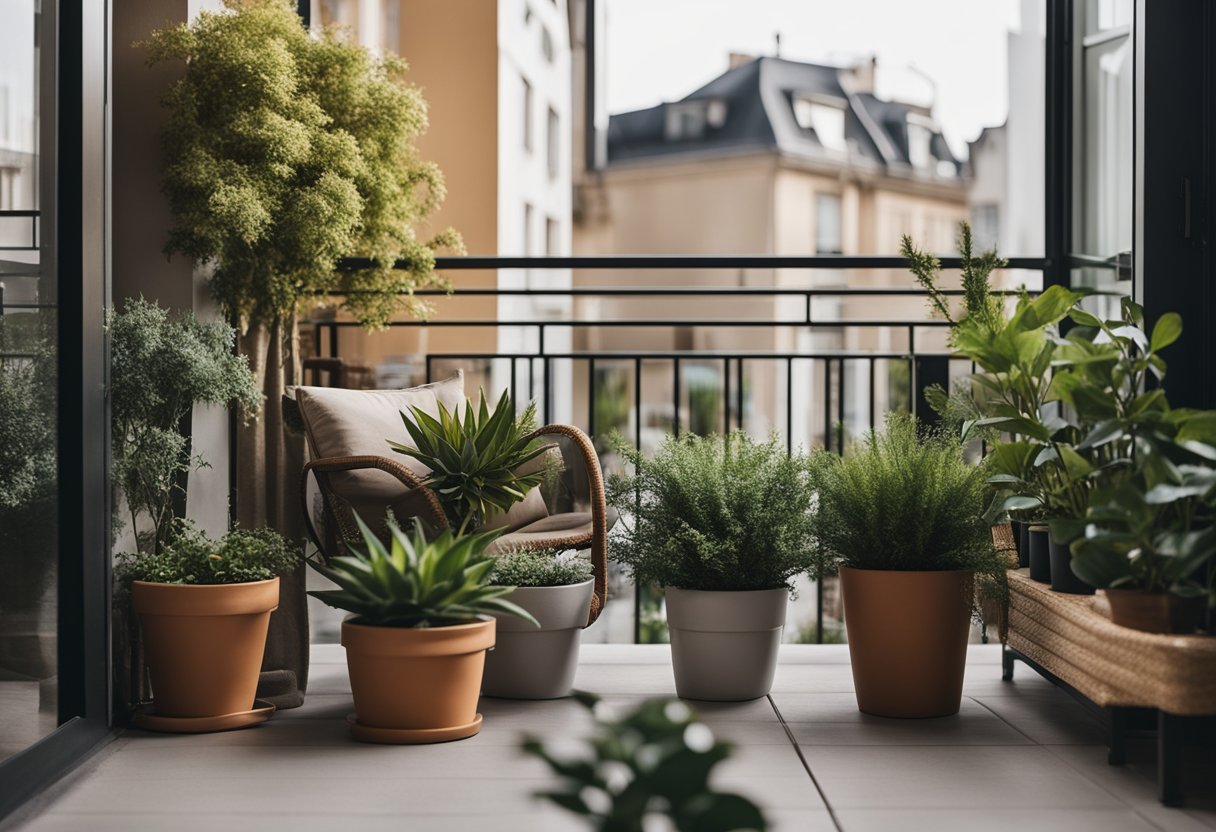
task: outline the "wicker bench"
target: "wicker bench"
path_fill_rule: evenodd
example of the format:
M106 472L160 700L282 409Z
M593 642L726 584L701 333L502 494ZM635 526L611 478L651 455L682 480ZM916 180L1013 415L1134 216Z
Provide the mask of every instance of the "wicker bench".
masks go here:
M1153 709L1157 711L1158 743L1158 788L1161 801L1169 806L1181 804L1181 755L1187 718L1216 715L1216 637L1149 634L1119 626L1109 620L1104 597L1054 593L1045 585L1030 580L1024 570L1010 571L1010 592L1002 678L1012 680L1014 660L1020 660L1105 711L1111 733L1109 763L1120 766L1124 761L1127 715L1135 709Z

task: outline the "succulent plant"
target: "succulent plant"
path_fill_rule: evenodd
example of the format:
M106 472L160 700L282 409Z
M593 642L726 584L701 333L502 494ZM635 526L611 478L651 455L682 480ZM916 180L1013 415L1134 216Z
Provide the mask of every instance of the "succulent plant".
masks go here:
M543 444L530 436L535 424L536 407L534 402L517 418L510 395L505 391L491 413L483 390L478 407L466 406L463 418L440 403L438 419L416 407L412 409L412 417L402 412L402 420L414 443L413 447L388 439L392 450L416 459L432 470L425 481L437 494L451 524L462 532L482 524L494 511L505 512L525 498L527 492L545 479L545 469L542 465L535 471L520 474L519 468L545 453L553 445Z
M537 794L584 818L592 829L602 832L628 832L655 827L690 832L727 832L731 830L767 830L767 822L758 806L742 795L717 791L711 784L713 767L731 755L731 746L716 740L708 726L699 721L687 705L675 699L650 699L617 718L604 715L597 696L577 691L573 696L596 715L595 727L581 754L573 755L562 749L548 747L535 737L526 737L521 750L544 761L561 780L560 786Z
M418 523L410 536L395 521L388 521L391 543L387 546L356 516L366 551L330 559L325 563L310 561L311 567L338 585L339 589L310 591L310 595L335 608L355 613L362 623L375 626L408 627L434 627L466 623L480 615L505 612L536 623L530 613L502 598L516 587L491 585L491 572L495 559L485 551L498 533L458 535L447 528L430 539Z

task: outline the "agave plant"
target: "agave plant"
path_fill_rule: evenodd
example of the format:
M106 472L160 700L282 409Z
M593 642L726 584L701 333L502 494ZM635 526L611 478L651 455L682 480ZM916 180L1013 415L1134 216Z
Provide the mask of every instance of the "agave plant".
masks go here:
M491 412L482 390L479 407L465 407L464 419L440 403L438 419L416 407L412 408L412 418L402 411L402 420L414 443L413 447L388 439L393 451L412 457L432 469L425 482L437 494L450 524L461 532L478 527L494 512L506 512L544 479L544 469L522 474L519 469L555 446L541 443L531 435L536 419L536 406L534 402L516 419L510 395L505 392Z
M406 627L434 627L466 623L480 615L505 612L538 623L528 612L502 598L516 587L491 585L491 573L496 559L485 550L497 533L460 535L448 529L429 539L419 524L415 524L412 536L406 534L395 521L388 521L391 545L386 545L356 516L366 549L351 556L334 557L324 564L310 560L311 567L338 585L339 589L308 592L327 605L356 614L362 623L375 626Z

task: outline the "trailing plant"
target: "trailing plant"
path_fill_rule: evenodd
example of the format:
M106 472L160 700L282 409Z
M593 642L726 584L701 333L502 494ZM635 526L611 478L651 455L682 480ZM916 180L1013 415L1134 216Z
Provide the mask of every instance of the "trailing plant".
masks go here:
M190 440L183 428L195 404L225 406L238 403L246 418L255 418L261 408L261 394L245 357L234 355L235 331L223 322L204 323L188 312L173 314L142 298L127 301L123 312L108 311L111 352L111 402L113 477L128 508L132 529L141 552L159 552L169 541L176 521L184 512L186 482L189 473L208 464L203 457L192 452Z
M234 529L218 540L213 540L188 521L178 519L170 543L156 553L120 554L118 572L121 579L170 584L228 584L267 580L290 571L298 564L301 554L280 535L271 529Z
M412 294L418 288L442 284L434 272L434 250L459 246L459 237L450 230L423 241L414 228L438 207L444 196L443 180L435 165L418 159L414 142L427 128L426 105L419 91L405 82L406 63L394 55L378 56L346 40L333 27L310 35L289 0L225 0L223 13L201 12L193 21L154 32L147 44L149 64L178 63L183 70L161 101L169 114L162 136L167 158L162 184L175 219L164 250L215 265L209 286L225 313L258 323L292 319L301 307L341 291L344 308L364 325L384 325L403 306L415 314L426 309ZM372 268L340 272L337 261L350 255L370 258Z
M776 436L758 443L740 431L725 437L669 436L650 459L617 435L611 443L632 469L632 473L612 475L608 484L608 502L622 515L611 543L614 558L626 568L636 583L695 590L727 591L792 588L791 578L813 566L812 486L807 456L789 453Z
M467 623L484 614L501 613L516 615L535 624L535 619L520 607L502 598L516 588L491 583L495 559L485 551L498 534L455 534L448 528L429 539L419 523L410 536L395 522L389 520L390 546L386 545L356 516L365 547L364 551L329 559L325 564L309 560L309 565L340 588L308 592L328 605L355 614L360 624L393 627L436 627Z
M519 587L555 587L582 583L592 578L591 564L573 551L560 552L556 550L528 551L507 551L497 556L490 576L494 583Z
M542 791L537 795L575 814L599 832L634 832L654 826L686 832L726 832L730 830L767 831L767 822L759 807L745 796L717 790L711 783L714 768L732 754L732 746L719 741L682 701L671 699L654 699L643 702L617 719L603 713L595 695L576 692L575 698L597 715L592 733L577 756L547 746L534 736L524 739L522 751L545 762L561 782L555 789Z
M0 315L0 576L0 611L37 607L57 559L57 456L56 452L57 394L53 320L45 313Z
M489 410L485 394L481 390L479 406L466 405L463 417L439 403L438 419L414 406L410 415L402 412L402 420L414 446L388 439L388 443L393 450L417 460L431 469L424 482L436 493L450 524L460 533L477 528L494 512L506 512L546 478L548 470L544 464L537 465L534 470L522 470L524 466L546 453L554 445L541 443L532 434L536 426L536 406L533 401L518 417L509 393L504 391L493 411Z

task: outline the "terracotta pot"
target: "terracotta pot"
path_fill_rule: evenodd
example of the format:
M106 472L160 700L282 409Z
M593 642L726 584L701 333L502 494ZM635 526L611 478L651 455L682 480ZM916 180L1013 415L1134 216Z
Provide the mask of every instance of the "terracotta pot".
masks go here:
M941 717L957 713L960 707L970 623L970 597L973 573L965 571L904 571L862 570L843 567L839 569L850 655L859 710L876 716L910 718Z
M279 604L279 578L262 581L232 584L198 585L148 583L136 580L132 585L132 605L142 624L145 658L151 682L155 713L160 716L195 718L221 716L248 711L253 707L264 652L270 615Z
M789 595L786 589L743 591L700 591L666 588L665 594L676 690L680 698L715 701L742 701L767 696L773 681Z
M570 692L577 666L582 629L587 625L594 583L591 579L578 584L550 587L519 587L506 597L532 614L540 623L540 627L518 617L504 614L494 616L497 621L496 645L487 655L482 689L483 695L520 699L551 699L567 696Z
M1029 552L1028 556L1029 576L1032 580L1043 583L1051 583L1051 567L1049 534L1048 527L1044 525L1032 525L1028 527L1027 536Z
M357 738L388 742L426 742L458 739L475 734L480 726L477 708L487 650L495 645L496 620L485 616L466 624L419 628L371 626L357 623L350 616L342 622L341 641L347 652L347 662L355 709L354 718L358 726L379 731L381 737L355 732Z
M1068 543L1059 543L1049 533L1049 547L1051 586L1052 591L1069 594L1094 594L1096 588L1076 576L1071 567L1072 556Z
M1112 621L1122 626L1146 632L1170 634L1188 634L1193 632L1198 626L1205 607L1204 597L1186 598L1165 592L1148 592L1132 589L1105 589L1105 593L1109 601Z

